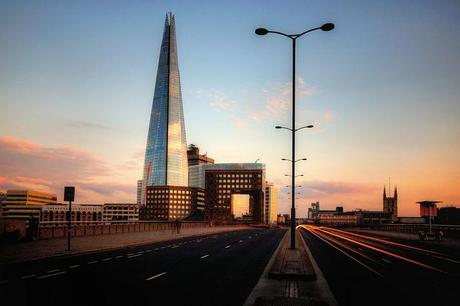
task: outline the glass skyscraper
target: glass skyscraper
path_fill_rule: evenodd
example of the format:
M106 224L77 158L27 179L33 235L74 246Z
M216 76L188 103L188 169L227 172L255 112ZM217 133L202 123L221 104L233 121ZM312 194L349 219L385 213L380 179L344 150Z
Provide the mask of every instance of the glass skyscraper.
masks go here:
M158 66L155 89L149 126L144 167L142 195L142 204L145 204L146 195L146 186L188 186L188 171L187 148L185 129L177 54L177 49L174 14L167 12Z

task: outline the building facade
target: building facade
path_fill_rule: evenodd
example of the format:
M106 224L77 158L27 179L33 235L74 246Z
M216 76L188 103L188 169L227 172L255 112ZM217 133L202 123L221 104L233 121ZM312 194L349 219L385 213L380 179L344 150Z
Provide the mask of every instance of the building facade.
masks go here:
M130 222L139 221L139 206L135 203L105 203L103 206L103 222L120 221L125 221Z
M139 180L138 179L137 184L136 197L137 195L136 202L139 205L143 204L142 203L142 192L143 184L143 180Z
M205 190L206 194L205 207L205 217L210 220L214 220L223 221L232 219L231 198L232 194L248 194L250 198L249 207L249 213L252 217L253 222L263 223L265 219L264 217L265 209L265 165L257 163L230 163L228 164L223 164L205 165Z
M397 188L395 188L393 197L388 197L387 198L385 186L384 188L383 195L383 211L390 214L390 220L394 222L398 220L398 199Z
M265 193L265 223L268 224L272 224L277 222L278 206L278 190L274 185L273 183L266 182Z
M199 149L198 147L192 144L189 147L187 152L188 162L189 167L191 166L203 164L214 164L214 159L213 159L209 157L205 153L204 155L200 154Z
M141 219L146 220L180 220L188 217L196 211L204 211L205 194L204 190L200 188L177 186L147 186L146 204L141 211Z
M103 210L102 205L81 204L72 204L72 211L71 220L74 222L99 222L103 220ZM42 207L40 218L40 222L63 222L67 221L67 217L69 205L67 204L57 203L59 204L49 204Z
M173 13L168 13L166 17L160 53L153 101L148 133L145 157L141 203L145 205L147 186L188 186L188 171L187 150L185 129L178 61L175 23L175 19Z
M57 198L56 194L44 192L35 191L31 190L7 190L6 194L6 198L2 204L2 215L4 218L15 219L30 219L31 217L35 218L39 221L42 207L48 204L57 204Z

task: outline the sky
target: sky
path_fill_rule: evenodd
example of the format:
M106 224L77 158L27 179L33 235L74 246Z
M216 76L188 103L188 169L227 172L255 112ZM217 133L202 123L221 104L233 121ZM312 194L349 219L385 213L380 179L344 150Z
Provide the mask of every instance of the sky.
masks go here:
M267 178L280 188L279 213L289 213L290 203L288 192L290 164L279 159L290 157L290 133L285 130L274 130L275 125L291 126L291 43L287 38L276 35L256 36L253 31L259 27L294 34L332 21L337 27L331 32L314 31L297 40L296 126L314 124L316 128L298 131L296 155L309 160L297 163L300 184L297 206L299 216L304 216L311 202L320 201L322 208L367 209L382 210L382 190L391 176L391 189L398 186L399 216L417 216L417 200L442 200L443 204L460 206L460 133L460 2L454 1L173 1L4 1L0 3L0 189L28 188L57 193L61 202L64 185L77 185L76 197L77 203L136 202L136 181L142 177L143 162L157 66L165 15L169 11L175 13L180 73L188 144L194 144L218 162L253 162L258 159L267 166Z

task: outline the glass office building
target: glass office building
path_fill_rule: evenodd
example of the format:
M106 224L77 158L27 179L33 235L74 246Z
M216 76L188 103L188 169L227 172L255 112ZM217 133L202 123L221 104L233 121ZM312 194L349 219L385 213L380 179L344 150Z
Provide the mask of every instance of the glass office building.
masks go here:
M147 186L188 186L188 173L187 150L179 71L178 67L177 50L174 15L171 13L167 13L158 66L156 82L149 127L145 157L142 194L142 204L145 204L145 194Z

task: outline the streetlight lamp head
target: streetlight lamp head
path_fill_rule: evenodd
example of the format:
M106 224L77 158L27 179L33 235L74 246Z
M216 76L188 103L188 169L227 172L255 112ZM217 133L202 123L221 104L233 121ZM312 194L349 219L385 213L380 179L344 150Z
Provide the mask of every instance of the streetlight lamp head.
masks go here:
M279 126L275 126L275 129L281 129L283 127Z
M313 128L315 126L313 125L308 125L307 128Z
M260 35L266 35L268 32L268 30L264 28L258 28L255 30L255 34Z
M307 160L307 158L302 158L302 160Z
M288 159L283 158L280 160L285 161Z
M332 23L326 23L327 24L323 24L321 27L321 30L324 31L330 31L334 29L335 25ZM257 29L256 32L257 34Z

